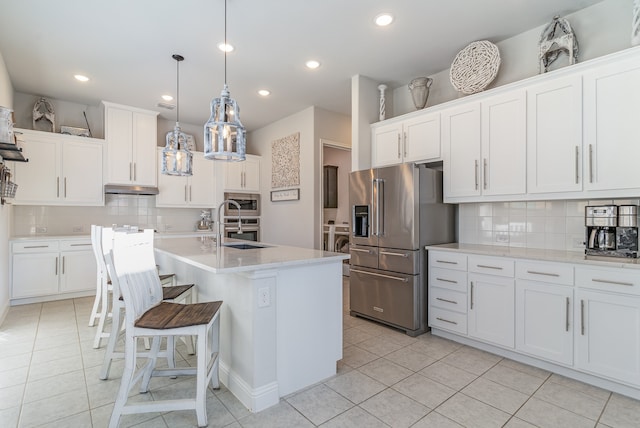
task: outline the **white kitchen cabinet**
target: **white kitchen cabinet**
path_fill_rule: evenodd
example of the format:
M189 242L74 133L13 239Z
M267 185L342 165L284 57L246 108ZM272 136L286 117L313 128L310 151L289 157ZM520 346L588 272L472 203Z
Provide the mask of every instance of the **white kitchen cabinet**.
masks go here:
M256 192L260 192L260 164L261 160L260 156L250 155L246 155L246 160L241 162L226 162L222 163L224 172L224 191Z
M474 256L468 256L468 297L469 301L468 308L468 336L509 348L514 348L514 328L515 322L514 307L515 291L514 268L514 261L506 258Z
M202 152L193 152L193 175L189 177L164 175L160 173L162 162L162 148L157 148L158 166L158 185L159 193L156 197L156 206L162 207L210 208L216 206L216 183L214 166L215 162L210 160L205 160Z
M156 186L157 182L156 152L157 142L157 112L149 111L107 102L103 102L105 109L105 137L107 144L106 183L110 184Z
M428 318L429 326L446 330L459 334L467 335L467 287L466 256L452 253L429 251L429 267L428 274L429 278L428 303Z
M582 139L582 79L580 75L574 75L552 80L527 88L527 189L529 193L541 193L581 191L583 182L582 161L583 154Z
M481 138L480 127L480 103L472 102L442 112L442 124L443 174L444 197L446 202L448 198L455 198L477 196L481 194L480 181Z
M11 300L35 298L41 301L63 298L69 293L75 293L80 292L88 295L95 290L96 265L89 237L76 239L60 240L55 239L49 240L17 241L12 243L11 250Z
M445 203L449 200L461 202L481 200L480 196L517 195L526 194L526 95L524 90L516 90L477 102L473 102L442 112L442 135Z
M584 73L584 124L585 170L585 190L611 190L640 188L640 170L637 165L637 161L640 157L640 144L638 144L638 119L640 115L640 62L635 58L607 64L588 70Z
M440 121L440 112L430 114L424 114L401 121L372 126L372 163L373 167L379 167L397 164L404 162L425 162L441 160Z
M29 162L14 164L14 181L20 184L13 203L17 205L67 205L92 206L104 204L104 196L102 178L103 154L103 140L20 129L23 151Z
M553 284L516 279L516 349L521 352L565 365L573 365L573 288Z
M481 102L482 109L481 114L482 141L481 180L482 194L490 196L495 195L518 195L526 193L526 92L522 90L516 90L500 95L491 97Z

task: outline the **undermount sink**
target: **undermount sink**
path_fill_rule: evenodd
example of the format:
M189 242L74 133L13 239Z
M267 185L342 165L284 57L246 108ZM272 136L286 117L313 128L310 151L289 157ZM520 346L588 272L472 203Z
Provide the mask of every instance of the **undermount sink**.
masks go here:
M224 243L226 244L222 244L222 246L227 247L244 250L250 249L254 249L267 248L267 246L261 245L252 244L244 243Z

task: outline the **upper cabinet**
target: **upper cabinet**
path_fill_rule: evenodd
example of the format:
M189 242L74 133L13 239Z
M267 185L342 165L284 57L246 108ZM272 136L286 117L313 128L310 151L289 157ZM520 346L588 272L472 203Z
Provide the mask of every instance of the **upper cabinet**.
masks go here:
M260 156L246 155L246 160L241 162L217 162L222 165L224 172L224 191L256 192L260 192Z
M372 166L377 167L398 164L404 162L426 162L437 161L441 159L440 131L440 113L433 113L429 114L423 114L401 121L380 125L372 125Z
M14 181L20 185L13 203L17 205L62 205L99 206L104 204L104 198L102 177L103 173L103 148L104 140L20 129L23 151L30 162L22 163L16 162L14 166Z
M581 191L583 182L582 163L582 80L580 74L552 80L527 88L527 188L529 193L539 193Z
M217 204L216 191L216 183L214 165L217 162L205 159L203 152L193 152L193 174L191 177L163 175L158 171L158 186L159 192L156 198L156 206L161 207L209 208L213 207ZM161 171L162 155L162 148L157 148L158 164L158 170Z
M638 120L640 116L640 61L637 57L609 63L587 70L584 74L584 119L585 177L584 186L585 190L604 190L637 189L640 185L640 170L637 163L640 158L640 144L638 144Z
M107 158L105 183L112 184L130 184L152 186L157 184L156 148L157 144L157 112L149 111L107 102L103 102L105 109L105 137L107 144Z
M521 89L500 95L488 98L480 102L470 103L442 112L442 138L444 172L444 201L460 202L479 200L478 196L509 195L517 195L526 193L526 117L525 92Z

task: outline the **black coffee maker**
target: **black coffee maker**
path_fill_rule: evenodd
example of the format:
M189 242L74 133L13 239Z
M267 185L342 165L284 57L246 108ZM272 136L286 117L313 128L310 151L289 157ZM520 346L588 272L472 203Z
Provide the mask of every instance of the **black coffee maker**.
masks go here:
M586 206L585 211L586 241L585 254L590 255L638 258L638 207L634 205L605 205L603 206Z

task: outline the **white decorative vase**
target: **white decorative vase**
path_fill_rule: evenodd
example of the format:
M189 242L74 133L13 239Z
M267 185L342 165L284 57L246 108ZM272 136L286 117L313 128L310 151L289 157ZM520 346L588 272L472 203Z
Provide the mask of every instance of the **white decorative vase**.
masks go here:
M429 93L429 89L433 81L433 79L425 77L419 77L414 79L410 82L408 86L412 96L413 102L417 110L423 109L426 105Z
M635 46L640 44L640 0L633 0L633 10L632 23L631 42L631 46Z

